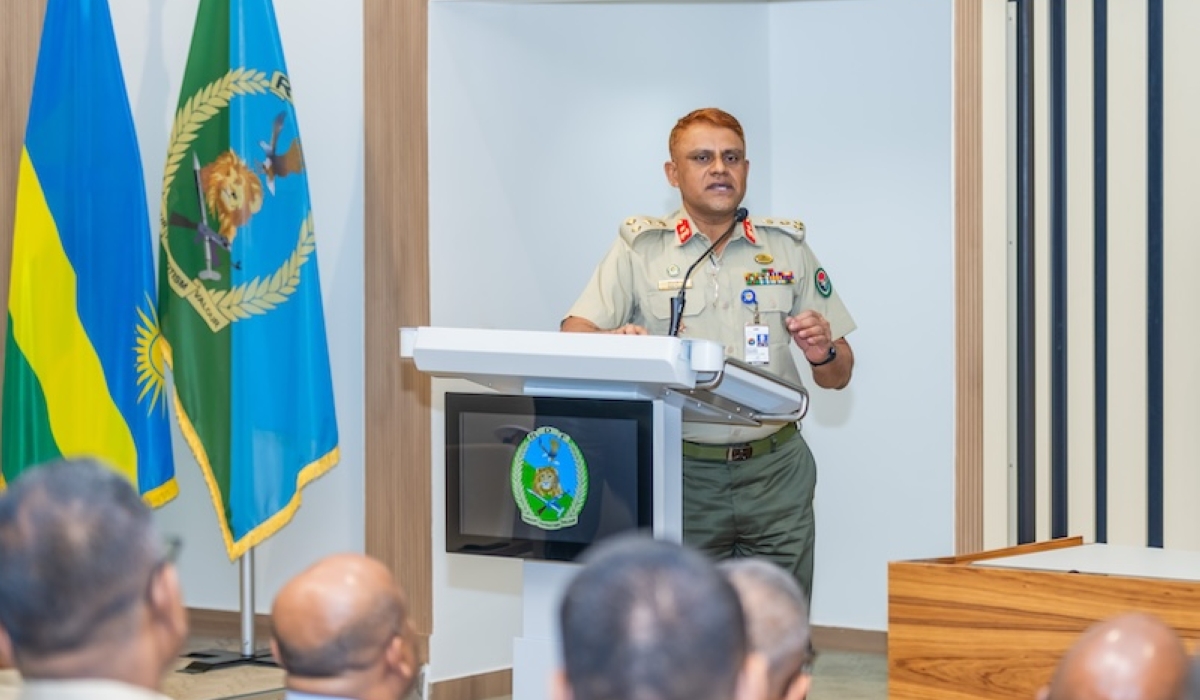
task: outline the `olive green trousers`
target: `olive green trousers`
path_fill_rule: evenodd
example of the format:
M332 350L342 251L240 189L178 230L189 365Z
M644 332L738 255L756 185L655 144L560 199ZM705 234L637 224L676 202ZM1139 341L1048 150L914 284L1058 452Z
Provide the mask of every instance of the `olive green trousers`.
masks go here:
M811 603L814 558L815 522L812 506L816 483L816 466L814 458L800 431L778 447L774 451L739 462L707 461L683 456L683 541L716 559L739 557L760 557L771 560L794 574Z

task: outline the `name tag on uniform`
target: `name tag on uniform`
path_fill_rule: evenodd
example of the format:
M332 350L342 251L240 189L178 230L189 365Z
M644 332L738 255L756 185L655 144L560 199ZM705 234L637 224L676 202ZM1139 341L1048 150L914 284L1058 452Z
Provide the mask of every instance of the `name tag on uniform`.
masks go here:
M669 291L678 290L683 286L683 281L678 279L666 279L664 280L659 280L657 284L659 291ZM694 282L690 277L687 281L687 288L692 289Z
M769 327L764 324L746 324L745 329L745 362L752 364L769 364L770 360L769 349Z

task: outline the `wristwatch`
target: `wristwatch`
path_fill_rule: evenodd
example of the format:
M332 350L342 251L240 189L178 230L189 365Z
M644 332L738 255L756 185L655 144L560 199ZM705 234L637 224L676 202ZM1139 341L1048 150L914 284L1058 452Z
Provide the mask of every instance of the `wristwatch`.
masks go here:
M827 357L820 361L821 362L810 362L811 367L818 367L829 363L835 360L837 356L836 349L836 345L831 343Z

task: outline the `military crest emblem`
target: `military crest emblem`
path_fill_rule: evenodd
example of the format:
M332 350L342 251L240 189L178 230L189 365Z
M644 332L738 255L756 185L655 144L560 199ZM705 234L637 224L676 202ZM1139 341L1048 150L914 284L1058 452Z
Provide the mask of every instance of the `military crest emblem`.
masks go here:
M304 159L287 76L280 70L269 76L264 72L238 67L198 91L177 111L171 133L163 186L161 249L167 258L166 279L171 292L188 301L215 333L235 322L268 313L287 300L301 282L301 269L316 247L305 179L299 177L291 187L287 178L304 172ZM233 119L247 125L248 136L237 142L222 137L224 126ZM255 236L255 229L297 231L284 250L274 244L275 236ZM242 256L245 249L254 249L254 256ZM272 267L261 267L263 260L269 260Z
M589 475L585 457L575 441L567 434L555 428L548 426L529 432L517 447L511 462L511 484L513 497L525 523L544 530L557 530L575 525L586 503L589 487Z

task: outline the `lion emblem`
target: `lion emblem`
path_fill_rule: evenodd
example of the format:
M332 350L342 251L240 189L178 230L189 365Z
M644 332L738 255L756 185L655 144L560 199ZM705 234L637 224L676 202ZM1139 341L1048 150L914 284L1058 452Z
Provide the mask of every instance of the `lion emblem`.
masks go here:
M563 494L563 490L561 487L558 474L556 469L552 467L541 467L536 470L533 481L532 490L541 498L546 499L557 498Z
M221 154L212 162L201 169L201 183L207 206L217 217L219 224L219 234L231 245L238 228L245 225L261 208L263 203L263 188L258 176L232 149Z

